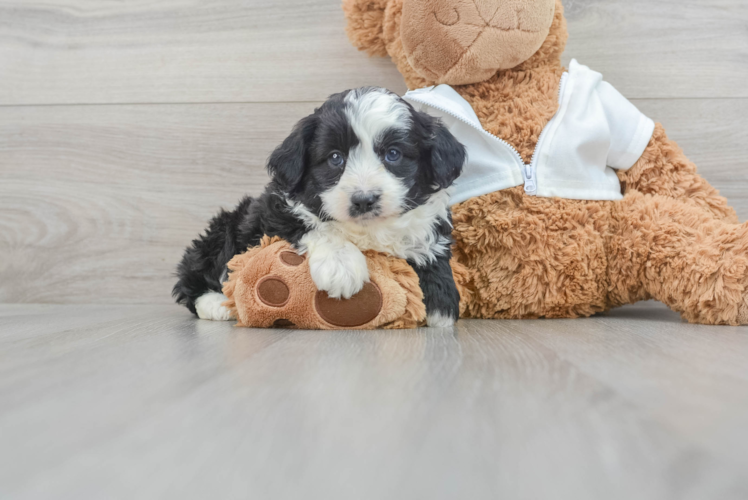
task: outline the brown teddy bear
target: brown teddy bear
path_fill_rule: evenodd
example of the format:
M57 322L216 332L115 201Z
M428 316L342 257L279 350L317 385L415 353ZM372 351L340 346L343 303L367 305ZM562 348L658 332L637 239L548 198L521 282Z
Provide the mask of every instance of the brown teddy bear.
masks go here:
M360 50L392 58L412 91L403 96L417 108L440 116L456 137L468 146L468 163L452 194L455 244L452 266L461 296L461 316L471 318L569 318L587 316L621 305L653 298L680 312L687 321L710 324L748 324L748 225L740 225L734 210L701 176L660 125L647 118L596 73L573 60L567 71L559 62L568 35L561 0L343 0L349 37ZM306 328L344 327L318 318L316 292L306 269L268 263L291 249L267 245L235 258L226 291L242 325L267 326L293 315ZM259 287L269 275L284 276L301 300L268 309L256 303ZM413 326L422 320L422 308L393 323L404 312L384 307L367 324L348 327ZM264 258L263 271L245 278L244 293L234 293L240 278L250 272L241 260ZM408 305L418 304L420 291L410 283L405 290ZM367 256L372 270L398 260L375 261L372 254ZM329 309L351 310L344 300L328 304ZM379 286L383 297L403 292Z
M596 73L574 61L567 72L559 61L568 36L561 0L343 0L349 37L355 46L374 55L391 57L413 92L410 102L447 119L456 138L477 144L471 151L479 164L465 167L470 182L458 180L459 195L453 198L455 259L468 269L470 293L463 296L464 318L566 318L586 316L625 304L652 298L662 301L689 321L708 324L748 324L748 225L740 225L735 212L658 125L642 115ZM507 152L519 153L516 162Z

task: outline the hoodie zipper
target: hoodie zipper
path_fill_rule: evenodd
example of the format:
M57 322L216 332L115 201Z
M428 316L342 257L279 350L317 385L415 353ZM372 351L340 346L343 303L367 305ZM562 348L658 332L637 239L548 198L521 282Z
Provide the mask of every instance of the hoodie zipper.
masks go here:
M525 192L529 195L537 195L537 166L539 153L542 149L545 140L547 136L547 132L551 129L560 110L562 105L562 99L565 88L567 82L568 72L565 72L562 76L559 86L558 95L558 99L559 107L556 113L546 125L542 131L537 143L529 164L524 165L523 172L525 179Z
M529 164L525 163L520 153L510 143L478 126L462 117L442 107L421 101L416 96L409 96L409 98L436 109L443 113L453 117L497 141L508 148L514 155L520 168L524 181L524 189L526 194L534 196L537 194L537 170L538 154L545 138L558 113L548 122L541 133ZM558 92L559 110L562 104L561 99L565 89L568 72L565 72L562 76Z

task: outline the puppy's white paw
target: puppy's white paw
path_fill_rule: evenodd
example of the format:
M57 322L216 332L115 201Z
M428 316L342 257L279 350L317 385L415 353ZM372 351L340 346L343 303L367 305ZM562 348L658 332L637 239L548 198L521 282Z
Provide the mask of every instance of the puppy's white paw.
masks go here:
M329 252L309 252L309 258L310 272L312 279L319 290L326 291L331 298L348 299L360 291L365 283L369 281L369 273L365 257L361 251L349 242L341 247Z
M454 326L455 320L451 317L443 314L439 312L434 312L427 315L427 324L429 327L446 328Z
M227 297L221 293L215 292L208 292L199 297L195 302L195 306L197 314L200 319L219 321L228 321L233 319L230 311L221 304L227 300Z

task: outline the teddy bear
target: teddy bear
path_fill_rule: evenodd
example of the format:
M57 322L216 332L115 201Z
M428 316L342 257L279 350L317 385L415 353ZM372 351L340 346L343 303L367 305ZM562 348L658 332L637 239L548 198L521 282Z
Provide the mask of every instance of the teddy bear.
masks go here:
M462 135L472 142L492 142L492 159L478 145L473 150L480 164L473 168L472 187L464 183L452 206L455 261L468 271L461 316L472 318L583 318L622 305L650 299L660 300L691 323L748 325L748 225L740 224L735 212L697 170L663 128L642 115L597 73L574 60L567 70L560 64L568 34L561 0L343 0L348 36L355 47L375 56L390 56L414 94L410 102L452 120L454 127L473 130ZM491 162L513 165L513 170L495 167Z
M703 177L661 126L645 116L593 70L573 60L568 69L560 64L568 34L561 0L343 0L348 36L356 47L374 56L390 56L411 90L403 97L417 109L439 116L457 138L467 145L468 161L452 195L453 239L452 268L461 298L461 318L505 319L586 317L622 305L650 299L661 301L693 323L739 325L748 323L748 225L740 224L734 210ZM290 314L286 306L255 311L257 291L266 274L281 273L290 283L305 282L309 287L292 285L290 293L302 296L297 317L316 317L306 327L336 328L316 313L316 291L302 267L277 266L250 279L245 301L228 301L242 325L265 326ZM409 327L423 323L417 313L400 322L390 323L399 313L381 312L362 327L384 326ZM255 260L266 251L271 261L284 248L268 246L249 251ZM418 289L411 284L406 291L408 305L418 304ZM231 296L242 256L233 261L236 277L225 285L226 294ZM351 309L343 300L328 304L329 308ZM366 255L371 268L382 269L371 254Z

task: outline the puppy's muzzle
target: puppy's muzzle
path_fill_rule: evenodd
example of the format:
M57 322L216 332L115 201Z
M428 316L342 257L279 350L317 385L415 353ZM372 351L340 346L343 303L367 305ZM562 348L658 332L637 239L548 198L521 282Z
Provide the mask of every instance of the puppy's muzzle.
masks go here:
M381 194L374 192L356 192L351 197L351 202L349 210L351 217L357 217L374 212L376 212L379 208L379 203L381 198Z

